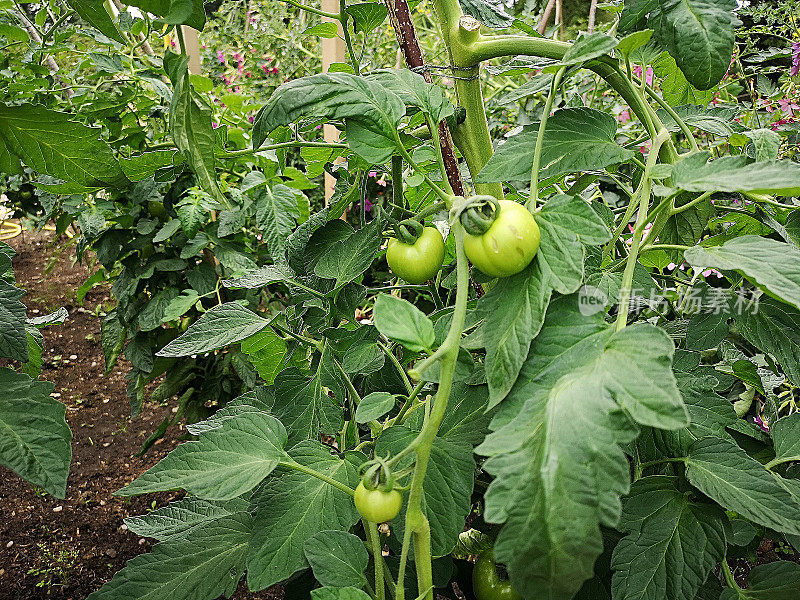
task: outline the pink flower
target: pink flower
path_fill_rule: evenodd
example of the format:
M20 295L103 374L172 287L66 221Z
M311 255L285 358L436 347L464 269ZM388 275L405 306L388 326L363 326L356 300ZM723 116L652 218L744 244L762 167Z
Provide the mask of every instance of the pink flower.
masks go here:
M622 124L629 122L631 119L629 110L626 109L621 112L617 117L618 121Z
M652 85L653 79L653 69L648 66L645 79L647 85ZM633 66L633 71L638 77L642 78L642 68L638 65Z
M265 75L269 73L269 68L266 64L262 64L260 68L264 71Z
M790 76L797 76L800 72L800 42L792 42L792 65L790 69Z
M251 124L254 123L254 115L248 115L248 120Z
M215 122L212 122L212 128L215 129L219 127L219 124Z
M217 57L221 64L225 64L225 57L222 51L218 51L217 56Z

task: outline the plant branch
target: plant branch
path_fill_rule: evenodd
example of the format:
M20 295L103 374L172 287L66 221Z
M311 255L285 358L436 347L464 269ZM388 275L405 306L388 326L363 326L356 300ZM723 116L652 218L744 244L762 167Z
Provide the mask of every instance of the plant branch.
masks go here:
M528 208L531 212L535 211L538 200L539 171L544 137L546 126L554 101L556 93L567 67L561 67L553 77L549 93L544 106L538 130L532 165L530 185L530 196L528 202Z

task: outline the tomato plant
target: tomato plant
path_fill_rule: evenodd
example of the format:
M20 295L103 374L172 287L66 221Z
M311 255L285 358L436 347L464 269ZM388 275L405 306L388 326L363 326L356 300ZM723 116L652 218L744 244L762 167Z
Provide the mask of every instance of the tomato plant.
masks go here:
M5 186L41 224L53 219L58 233L75 228L77 257L95 256L101 268L83 287L110 281L118 305L103 318L103 347L110 370L123 352L131 364L128 389L133 414L143 405L147 385L164 376L153 396L175 406L155 436L182 418L191 438L118 492L121 497L183 489L187 497L126 522L132 533L160 540L90 596L91 600L164 596L194 600L232 594L243 577L254 592L282 583L288 596L387 600L454 598L476 579L475 596L595 600L795 597L800 591L800 565L785 559L753 567L745 590L733 570L768 537L800 552L800 420L798 406L800 327L800 172L794 116L800 46L783 32L767 57L752 38L737 44L738 13L732 0L632 1L606 5L610 18L567 42L490 2L342 2L334 13L291 0L291 9L309 36L344 38L347 61L310 76L311 60L281 84L260 76L247 97L227 87L254 59L214 65L213 79L191 74L180 22L203 29L206 12L148 3L148 16L113 18L77 2L29 19L14 6L3 36L27 38L0 73L0 162ZM16 370L3 366L0 375L29 384L27 333L14 289L0 295L16 318L0 321ZM104 34L106 53L87 53L58 29L78 16ZM156 57L141 49L156 31L178 39ZM52 56L74 63L74 85L60 85ZM373 39L392 30L398 52L366 48ZM23 466L12 445L0 445L4 463ZM335 193L323 203L321 178L335 179ZM284 41L301 54L311 52L291 31ZM322 138L322 124L337 126L341 140ZM378 465L385 481L361 483ZM22 456L50 454L34 443ZM441 55L423 55L441 40ZM63 460L44 469L63 473ZM228 37L216 24L211 39ZM388 274L381 259L387 238ZM761 68L775 59L783 70Z

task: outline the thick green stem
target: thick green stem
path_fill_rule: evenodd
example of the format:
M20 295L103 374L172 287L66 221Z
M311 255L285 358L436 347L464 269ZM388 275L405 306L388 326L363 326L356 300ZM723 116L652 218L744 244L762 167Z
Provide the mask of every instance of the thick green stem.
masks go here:
M452 387L453 377L465 320L469 288L469 269L463 247L465 232L457 219L453 226L456 250L457 270L457 290L452 322L447 336L440 349L445 348L439 357L441 367L439 385L433 406L418 436L409 445L415 453L416 457L406 512L405 525L406 529L401 554L401 570L406 565L412 533L415 540L415 559L417 564L418 586L425 600L433 600L432 582L430 578L430 565L420 567L422 546L427 546L427 555L425 562L430 563L430 530L421 508L423 485L433 444L445 414ZM399 588L397 597L403 600ZM401 572L398 581L403 581Z
M385 600L382 551L380 541L380 536L377 528L377 524L366 520L362 520L371 542L374 566L375 570L375 596L376 600Z

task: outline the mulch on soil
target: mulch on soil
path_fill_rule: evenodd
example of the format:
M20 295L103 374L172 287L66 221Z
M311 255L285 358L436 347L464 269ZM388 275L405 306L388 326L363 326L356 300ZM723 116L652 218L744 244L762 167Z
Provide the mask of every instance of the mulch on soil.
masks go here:
M32 487L7 468L0 466L0 600L32 600L45 599L82 600L104 584L134 556L149 551L155 541L131 534L122 522L125 516L140 514L180 497L183 493L165 493L126 499L111 495L157 462L180 442L183 431L174 427L142 457L136 457L144 441L173 407L148 402L139 416L130 420L129 403L125 393L127 365L123 359L111 373L105 376L100 334L101 315L115 304L107 287L96 287L88 293L81 306L75 300L75 290L92 274L85 264L75 264L74 246L62 251L52 271L42 274L65 238L54 244L53 232L25 233L7 242L18 252L13 261L18 286L28 291L23 299L30 316L43 315L64 306L70 314L65 324L43 330L45 340L42 379L55 383L54 397L67 406L67 419L73 433L73 459L65 500L56 499ZM283 596L279 588L251 594L242 583L234 598L238 600L275 600Z

